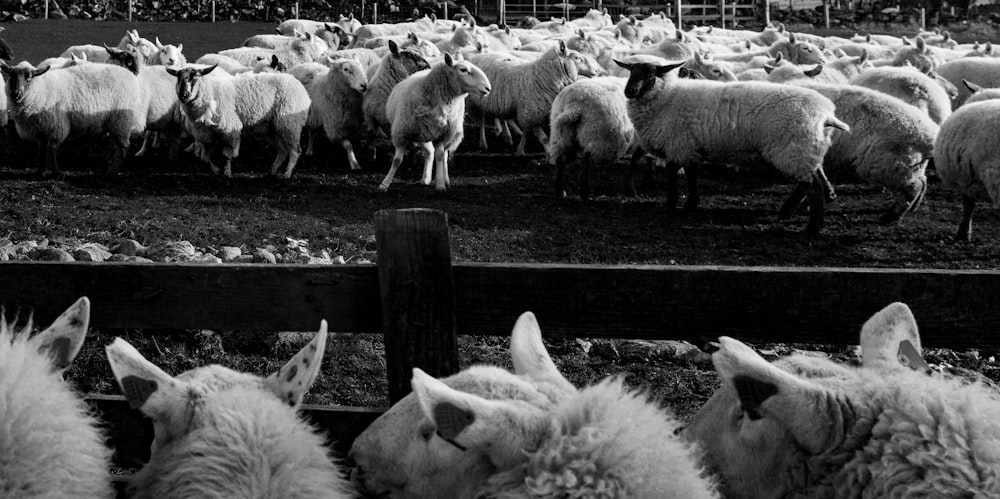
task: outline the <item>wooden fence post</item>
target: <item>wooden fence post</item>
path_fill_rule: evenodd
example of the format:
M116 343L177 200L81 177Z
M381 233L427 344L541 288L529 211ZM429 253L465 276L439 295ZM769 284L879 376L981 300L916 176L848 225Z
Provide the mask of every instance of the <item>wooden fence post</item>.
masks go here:
M720 25L721 29L725 29L726 25L725 1L726 0L718 0L718 6Z
M922 7L920 9L920 24L921 30L926 30L926 9Z
M829 0L824 0L823 7L824 17L824 21L825 29L830 30L830 9Z
M682 19L682 15L681 10L682 0L674 0L674 3L676 11L676 18L677 20L676 25L676 29L681 30L683 29Z
M764 22L765 26L771 26L770 12L769 3L770 0L763 0L764 8Z
M413 367L419 367L435 377L447 376L458 371L454 284L446 213L437 210L423 209L381 210L375 215L378 272L382 307L389 397L390 405L409 393Z

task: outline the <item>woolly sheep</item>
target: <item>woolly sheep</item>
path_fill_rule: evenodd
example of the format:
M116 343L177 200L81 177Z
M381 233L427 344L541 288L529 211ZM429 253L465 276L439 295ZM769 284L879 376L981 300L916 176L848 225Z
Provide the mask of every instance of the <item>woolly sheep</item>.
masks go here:
M688 186L687 208L694 208L698 205L697 168L703 159L743 160L762 159L796 182L809 198L810 218L806 233L818 234L823 222L824 197L831 194L822 171L823 159L832 142L828 128L850 129L836 117L833 103L814 91L794 86L755 82L726 83L680 79L675 71L683 62L661 65L644 62L631 64L618 62L631 72L625 90L629 116L636 128L637 142L644 151L667 160L668 180L667 207L677 204L677 170L684 168ZM706 108L716 113L712 119L703 119Z
M435 20L426 16L411 22L404 22L392 24L370 24L364 25L354 32L355 38L354 47L368 39L381 36L405 34L412 32L432 32L435 28Z
M142 116L145 124L144 142L135 156L140 157L148 153L153 143L155 133L163 133L178 139L182 130L183 118L175 89L176 79L166 71L166 66L146 66L134 52L108 48L110 64L116 64L126 68L135 74L140 87Z
M382 58L378 71L370 78L368 88L363 97L363 113L366 125L372 131L381 130L388 133L392 122L386 117L385 105L393 89L397 84L416 72L431 68L426 59L413 49L401 49L393 42L389 43L390 52Z
M295 32L304 33L314 33L322 29L325 29L325 22L303 19L289 19L280 23L276 30L278 34L286 36L294 36Z
M963 214L955 239L961 241L971 241L973 211L978 200L985 199L997 202L1000 198L1000 152L994 147L996 130L1000 123L1000 100L989 99L977 102L967 103L953 113L942 125L934 147L934 164L943 186L957 191L962 196Z
M516 123L525 131L532 130L548 153L547 137L542 127L547 125L552 102L561 90L578 79L578 66L564 42L560 41L558 48L547 52L535 62L499 61L495 64L484 65L482 69L490 79L495 91L487 96L470 95L469 104L473 115L487 116L502 119L516 119ZM523 139L514 153L519 156L524 154L525 143ZM480 133L480 149L486 149L484 133Z
M852 171L864 180L887 188L895 194L895 201L880 219L884 223L895 222L904 214L918 208L927 190L926 166L932 155L934 141L938 133L938 127L927 115L895 98L870 89L848 85L832 85L809 81L798 81L797 84L816 91L831 100L836 106L836 116L850 127L850 132L834 130L832 144L824 159L824 170L829 173L846 170Z
M113 155L108 167L109 172L116 173L129 147L132 135L144 130L144 120L140 87L133 73L121 67L104 64L79 64L59 70L42 69L37 70L29 65L8 66L0 61L0 66L5 80L10 116L20 137L25 140L35 142L45 149L45 161L40 173L59 175L58 154L59 145L71 136L109 137L113 144Z
M149 462L131 478L129 489L138 498L241 497L278 498L353 498L351 488L324 446L324 438L296 413L303 396L319 373L327 339L327 324L322 320L318 334L276 373L264 378L215 365L197 368L173 377L154 365L125 340L118 338L106 348L107 357L117 381L131 406L154 420L154 435Z
M226 72L233 75L253 71L253 64L249 65L245 65L238 61L230 57L217 54L206 54L196 60L194 65L189 64L188 67L198 67L202 68L212 66L216 66ZM257 59L261 61L266 59Z
M948 94L940 84L933 78L912 67L896 67L887 66L868 69L850 80L850 84L856 85L880 91L898 98L909 104L913 105L927 113L934 122L940 125L951 113L952 107Z
M116 48L120 50L125 50L136 49L145 61L151 63L155 63L158 51L158 47L152 42L139 36L138 31L134 30L127 30L126 33L120 41Z
M307 126L313 130L309 137L306 155L313 154L314 137L321 126L329 142L340 144L346 151L351 170L361 170L355 155L351 140L359 137L362 131L364 117L362 111L363 94L367 88L368 82L361 64L355 60L345 59L334 62L331 66L318 73L308 84L304 83L311 101Z
M937 68L937 73L957 87L958 93L953 102L953 109L957 109L964 104L972 93L961 80L968 80L987 87L1000 87L1000 59L988 57L980 58L961 58L946 62Z
M551 135L549 145L548 163L556 166L556 196L563 195L565 170L568 164L578 160L582 166L579 185L581 199L588 199L590 192L590 170L593 166L612 164L626 152L634 137L634 129L628 115L624 91L626 79L614 77L602 77L581 80L564 87L553 102L550 117Z
M193 127L196 140L205 144L220 144L227 161L221 173L227 177L231 176L231 162L239 153L242 133L266 134L279 151L270 171L275 176L287 158L287 165L283 174L284 178L290 178L300 154L300 137L308 116L310 101L305 88L292 75L271 73L245 74L228 78L203 78L216 68L212 66L204 69L186 68L179 70L167 68L168 73L177 78L177 94L188 122ZM219 173L219 169L212 161L208 161L213 173Z
M443 191L450 182L448 174L448 157L462 141L466 96L471 93L480 96L487 96L491 90L490 81L481 69L462 59L455 59L446 52L444 61L427 70L420 71L408 77L394 87L386 103L386 117L391 119L391 138L395 151L389 172L379 186L379 191L386 191L404 157L408 144L419 144L425 152L425 162L422 180L425 185L430 185L433 165L436 190Z
M70 366L84 342L89 320L90 302L83 296L59 316L47 329L29 337L32 328L30 323L22 329L0 317L0 421L0 446L4 454L0 464L0 489L5 497L100 498L114 498L109 472L111 452L106 446L96 418L89 407L62 378L62 372Z
M712 358L723 385L696 415L683 434L703 446L707 466L720 474L724 495L731 498L790 497L844 498L853 497L994 497L1000 494L1000 459L996 452L1000 435L1000 402L992 388L914 370L897 360L903 338L920 336L909 307L897 302L876 313L862 328L862 368L853 368L814 356L795 356L769 363L741 342L724 336Z
M916 45L908 45L897 49L892 58L872 61L872 65L876 67L883 66L903 66L908 64L925 73L933 70L942 64L942 59L932 52L930 47L926 46L922 38L917 38Z
M107 62L108 58L108 54L104 46L89 44L84 45L75 45L68 48L59 55L60 58L70 59L73 56L83 58L91 62Z
M277 50L252 47L241 47L221 51L217 54L229 57L246 66L251 66L259 59L270 60L275 54L288 69L304 62L319 62L326 56L326 50L320 48L309 39L294 42L290 48ZM202 57L196 62L203 63Z
M971 95L965 102L965 104L969 104L986 100L995 99L1000 98L1000 88L989 88L983 87L967 80L963 80L963 86L973 93Z

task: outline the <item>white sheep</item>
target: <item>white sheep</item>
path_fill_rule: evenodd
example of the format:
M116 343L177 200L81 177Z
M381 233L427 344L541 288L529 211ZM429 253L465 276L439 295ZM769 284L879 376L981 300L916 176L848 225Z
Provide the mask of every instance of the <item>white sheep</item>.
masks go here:
M937 80L910 66L902 67L884 66L868 69L850 80L850 84L877 90L900 99L926 112L934 122L940 125L950 115L952 110L951 99L946 91Z
M254 64L246 65L230 57L217 54L206 54L197 59L196 63L187 65L190 67L197 67L202 68L212 66L216 66L220 69L230 74L234 75L253 71L253 66L257 61L266 59L257 59Z
M385 105L394 87L409 76L419 71L430 69L430 65L424 57L414 49L401 49L393 42L389 42L389 53L383 56L376 72L369 80L369 86L363 97L363 115L368 129L375 131L380 130L388 134L392 121L386 116Z
M425 160L422 182L426 185L431 184L432 166L435 173L434 178L436 190L443 191L450 182L448 171L448 157L462 141L466 95L487 96L491 90L490 82L486 75L475 65L446 53L443 62L408 77L394 87L386 103L386 117L392 120L390 134L395 151L389 171L379 186L380 191L386 191L403 159L408 145L418 143L425 153Z
M927 189L926 166L930 159L939 128L925 113L895 98L870 89L849 85L832 85L807 80L794 83L816 91L831 100L836 106L836 116L850 127L850 132L837 130L833 134L833 140L824 160L824 169L828 174L846 170L855 173L865 181L885 187L894 193L895 201L880 219L882 223L896 222L905 213L915 210L923 199Z
M265 378L215 365L197 368L173 377L146 359L125 340L118 338L106 348L107 357L116 379L131 406L154 420L154 435L149 462L131 478L129 488L135 497L168 499L197 497L322 498L336 499L353 497L350 485L330 456L323 437L296 413L304 394L319 374L327 337L327 323L322 321L318 334L278 371Z
M1000 87L1000 59L989 57L978 57L974 58L961 58L949 61L939 66L935 71L954 85L959 92L953 102L953 109L957 109L966 102L972 92L961 81L968 80L987 87Z
M187 63L186 57L182 54L183 48L183 44L173 45L171 44L163 45L156 36L155 43L158 50L155 56L156 62L153 64L174 67L184 67Z
M305 62L320 62L326 57L326 50L321 48L310 40L299 40L293 43L290 48L276 50L251 47L241 47L221 51L217 54L229 57L246 66L252 66L258 59L270 60L273 56L277 56L281 63L290 68ZM204 56L195 62L205 63Z
M157 132L179 140L183 126L183 117L175 88L177 80L165 69L171 65L158 65L148 66L133 52L108 48L110 64L116 64L126 68L135 74L140 87L142 116L145 124L144 142L135 156L140 157L148 153L153 145Z
M631 72L625 90L630 118L635 126L637 141L644 151L666 160L668 167L667 207L677 204L677 170L684 167L688 188L687 208L695 208L699 201L697 186L697 170L701 160L710 159L744 162L762 159L796 182L809 198L810 218L806 231L811 234L818 233L823 223L824 198L832 194L822 172L823 159L831 143L829 128L850 129L836 117L833 103L814 91L798 87L758 82L739 82L733 83L680 79L675 70L685 62L662 65L647 62L629 63L618 62ZM787 203L782 208L782 214L786 213Z
M271 175L277 175L280 167L288 160L283 176L289 179L300 155L300 141L302 130L307 120L310 103L308 94L303 86L292 75L272 73L250 73L224 78L203 78L216 68L212 66L204 69L188 68L180 70L166 68L169 73L177 78L176 91L190 128L198 143L222 145L226 162L221 174L227 177L231 176L231 162L239 153L242 134L265 134L279 150L271 170ZM219 173L219 168L209 159L209 165L214 173Z
M120 50L126 50L133 49L137 50L147 63L151 63L155 64L158 56L159 48L152 42L139 36L138 31L134 30L127 30L126 33L120 41L116 48Z
M683 433L703 447L707 466L719 473L726 498L797 497L851 498L866 497L995 497L1000 495L1000 403L994 390L983 385L911 369L897 359L904 339L918 336L916 323L908 307L897 302L877 313L862 327L862 368L852 368L820 357L796 355L770 364L747 346L729 337L720 338L720 348L712 358L723 385L698 413Z
M113 145L108 171L113 173L117 171L128 150L132 135L142 132L145 124L140 86L133 73L122 67L105 64L79 64L59 70L42 69L38 70L25 63L12 67L0 62L0 66L5 80L10 116L20 137L25 140L35 142L45 149L44 165L39 170L45 174L59 174L58 148L69 136L109 137Z
M962 85L973 93L966 99L965 104L969 104L982 101L1000 98L1000 88L987 87L983 87L967 80L963 80Z
M963 200L963 214L955 239L961 241L971 241L973 211L978 200L985 199L995 202L1000 201L1000 149L994 147L996 127L1000 126L1000 100L988 99L977 102L968 102L957 110L942 124L934 148L934 164L943 186L958 191Z
M5 497L100 498L114 498L109 473L111 450L107 448L97 420L91 409L62 378L62 372L70 366L84 342L89 322L90 302L83 296L65 311L46 329L30 337L31 323L21 330L0 316L0 422L0 446L4 455L0 461L0 489Z
M355 156L352 141L361 135L364 122L362 109L363 95L368 85L368 80L360 63L352 59L342 59L332 63L329 69L323 66L307 83L301 79L309 95L311 101L307 126L313 130L309 135L306 155L312 155L315 137L321 126L329 142L340 144L346 151L351 171L361 169Z
M634 128L629 118L624 91L626 79L614 77L601 77L580 80L564 88L553 101L550 119L549 163L556 166L556 196L564 194L564 179L566 166L577 160L581 165L579 188L581 199L588 199L590 192L590 170L597 165L612 165L626 152L634 137Z
M104 46L89 44L83 45L75 45L71 46L61 53L58 57L66 59L76 56L91 62L107 62L108 58L108 53Z
M518 126L526 132L531 130L548 153L548 139L543 128L548 122L552 102L561 90L578 79L578 64L564 42L560 40L558 48L548 51L535 61L529 62L521 60L497 59L494 63L482 65L483 72L489 77L495 91L487 96L470 95L469 103L471 114L504 120L515 119ZM524 155L525 140L521 140L515 154L519 156ZM486 150L485 133L481 127L480 148Z

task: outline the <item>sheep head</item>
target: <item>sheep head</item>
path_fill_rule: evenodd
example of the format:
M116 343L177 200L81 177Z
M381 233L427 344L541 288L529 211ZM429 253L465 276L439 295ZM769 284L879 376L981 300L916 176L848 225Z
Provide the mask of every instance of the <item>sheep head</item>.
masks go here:
M491 92L491 85L489 79L483 71L473 64L464 60L459 52L454 57L449 53L445 53L445 58L444 63L457 77L461 89L463 93L469 93L485 97Z
M327 340L327 323L322 321L318 332L311 341L280 369L266 378L239 372L217 365L200 367L172 377L149 361L125 340L118 338L106 348L108 360L117 381L132 408L138 409L153 420L155 437L152 446L152 452L181 438L201 424L196 418L203 417L197 409L203 402L219 393L237 388L255 390L265 397L271 396L294 408L298 408L304 394L318 375Z
M85 339L89 323L90 305L89 298L81 297L56 318L49 327L31 337L27 343L29 347L49 360L48 366L51 373L60 373L68 368L78 353ZM8 324L4 318L0 316L0 341L9 341L17 336L17 331L13 324ZM33 328L30 320L24 329L25 334ZM0 373L4 370L0 365Z
M427 379L415 375L414 385L417 390L399 401L359 436L351 449L350 456L356 464L352 477L362 492L387 497L467 497L491 475L497 471L497 463L511 458L507 451L489 452L472 433L466 433L460 421L471 414L473 424L477 414L463 412L462 405L455 401L450 408L435 403L443 385L450 390L442 392L466 400L475 401L474 406L506 407L509 403L530 413L533 409L548 410L561 400L575 392L575 388L559 373L544 347L539 329L533 315L526 313L517 322L512 331L510 349L515 369L514 373L493 366L475 366L442 380L431 380L429 390L424 390ZM432 407L426 414L422 404ZM454 424L444 423L445 416Z
M47 66L40 69L36 69L27 62L23 62L15 66L8 66L5 61L0 61L0 65L6 84L6 91L9 99L16 104L23 102L26 93L31 80L44 74L51 68Z
M181 103L186 104L191 102L198 98L199 92L199 87L198 83L201 78L215 70L218 65L213 65L203 69L193 68L176 69L168 67L165 69L169 74L177 78L176 90L179 99Z
M141 65L140 61L141 59L134 50L121 50L105 45L105 49L109 56L108 63L123 67L134 74L138 75Z
M615 60L617 65L629 71L629 76L624 90L625 96L629 99L633 99L645 96L654 86L657 78L663 77L671 71L684 65L685 61L678 62L661 65L650 62L645 62L627 63Z
M342 73L350 88L358 92L362 93L366 91L368 86L368 82L366 73L360 62L355 59L338 60L334 67Z

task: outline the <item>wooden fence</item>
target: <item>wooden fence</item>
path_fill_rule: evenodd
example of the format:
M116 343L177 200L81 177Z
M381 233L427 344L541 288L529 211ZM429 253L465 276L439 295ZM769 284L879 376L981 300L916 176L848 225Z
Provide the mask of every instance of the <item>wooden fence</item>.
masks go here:
M637 3L631 3L627 0L594 0L592 4L573 4L569 1L555 0L517 0L511 1L501 0L497 8L503 12L501 19L512 24L523 17L531 16L545 20L551 17L564 17L568 19L583 17L590 8L599 9L606 8L616 21L619 14L641 13L649 14L663 11L679 27L683 27L685 23L695 23L705 25L714 25L725 28L764 20L764 9L754 0L702 0L696 3L690 3L679 0L641 1Z
M439 376L456 370L455 334L507 336L517 316L527 309L536 313L545 336L693 340L697 345L726 334L752 343L773 342L856 344L861 324L872 314L894 300L906 302L915 310L924 347L1000 350L1000 271L818 268L451 263L445 214L428 210L403 210L377 213L376 231L379 265L239 265L12 262L0 264L0 302L9 310L33 310L38 323L49 322L80 296L87 295L92 301L92 328L134 328L315 331L321 319L329 320L331 331L385 334L390 396L395 401L408 391L411 368L417 366ZM152 427L119 396L90 396L109 426L117 466L138 467L147 459ZM306 406L306 415L336 441L336 449L342 452L383 409Z

